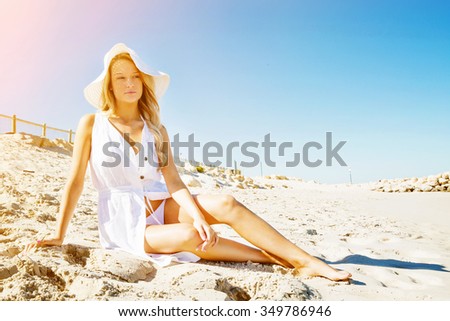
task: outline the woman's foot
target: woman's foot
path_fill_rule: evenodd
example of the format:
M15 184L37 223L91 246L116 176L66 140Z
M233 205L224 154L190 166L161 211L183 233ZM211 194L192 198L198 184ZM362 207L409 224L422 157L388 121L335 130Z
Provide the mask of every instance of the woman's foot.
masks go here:
M349 272L336 270L324 262L314 257L310 262L300 267L295 267L295 274L305 277L323 277L329 279L333 281L346 281L350 279L352 275Z

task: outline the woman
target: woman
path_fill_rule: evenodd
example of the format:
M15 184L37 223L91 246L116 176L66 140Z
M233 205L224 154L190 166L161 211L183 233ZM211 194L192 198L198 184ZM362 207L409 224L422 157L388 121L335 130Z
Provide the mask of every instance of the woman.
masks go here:
M85 98L101 111L94 114L85 115L79 122L74 146L72 167L62 200L56 231L53 238L38 241L26 247L26 251L42 246L58 246L62 244L70 220L83 187L88 162L94 186L99 192L98 216L100 240L103 247L124 250L144 257L162 266L169 264L172 260L180 262L194 262L200 259L224 261L248 261L277 264L297 269L300 274L306 276L321 276L335 281L346 280L351 277L350 273L336 270L320 260L310 255L289 241L267 223L230 195L215 194L191 194L181 179L174 163L167 130L160 122L158 101L166 90L169 82L169 75L151 69L142 62L135 52L119 42L105 55L103 73L85 89ZM218 236L211 225L221 223L228 224L244 238L257 247L252 247Z

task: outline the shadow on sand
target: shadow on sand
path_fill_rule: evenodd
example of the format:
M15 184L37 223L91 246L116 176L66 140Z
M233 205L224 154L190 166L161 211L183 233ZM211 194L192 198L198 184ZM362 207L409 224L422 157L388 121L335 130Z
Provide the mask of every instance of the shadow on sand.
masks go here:
M445 266L439 264L425 263L420 263L404 261L392 259L376 259L361 255L356 254L345 257L341 260L333 262L329 261L324 261L328 264L350 264L367 265L383 267L397 268L415 270L429 270L443 272L449 272Z

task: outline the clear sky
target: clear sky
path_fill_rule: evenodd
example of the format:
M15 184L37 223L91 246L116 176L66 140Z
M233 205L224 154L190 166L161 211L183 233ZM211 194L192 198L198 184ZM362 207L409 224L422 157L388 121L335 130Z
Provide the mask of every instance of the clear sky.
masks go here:
M208 141L217 141L225 147L232 142L258 142L260 147L248 149L262 155L261 143L269 132L274 143L292 142L293 146L284 156L278 156L277 148L272 148L271 155L277 166L273 168L265 165L243 170L245 175L282 174L331 183L349 182L349 171L334 160L331 166L325 166L326 132L333 132L333 147L340 141L346 141L339 154L351 169L353 182L374 181L378 179L429 175L450 170L450 1L312 1L178 0L128 1L0 0L0 113L11 115L65 129L75 129L81 115L96 111L83 98L83 88L103 70L103 55L117 42L123 42L135 50L149 65L171 75L171 85L161 103L163 121L172 136L179 132L181 141L193 133L202 146ZM310 168L303 163L289 169L285 164L311 140L324 145L322 150L311 149L309 160L324 159L321 166ZM233 155L238 162L252 160L234 149ZM9 131L9 122L0 119L0 132ZM201 148L196 148L196 159L201 161ZM19 130L34 131L24 125L19 125ZM226 162L225 157L210 159Z

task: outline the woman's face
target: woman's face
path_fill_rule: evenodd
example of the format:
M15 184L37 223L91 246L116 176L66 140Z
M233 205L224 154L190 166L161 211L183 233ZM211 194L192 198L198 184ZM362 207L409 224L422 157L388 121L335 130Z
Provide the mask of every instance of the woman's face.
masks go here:
M143 89L143 85L142 80L140 74L138 70L132 62L126 59L118 59L111 67L111 85L113 93L117 102L130 103L138 102L142 95Z

